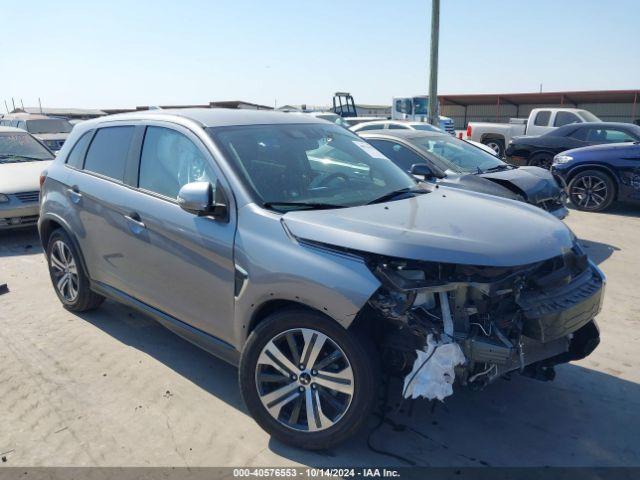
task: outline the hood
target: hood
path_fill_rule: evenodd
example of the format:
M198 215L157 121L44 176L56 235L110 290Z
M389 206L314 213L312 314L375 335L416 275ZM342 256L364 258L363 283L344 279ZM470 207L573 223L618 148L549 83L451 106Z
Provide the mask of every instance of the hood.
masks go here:
M577 148L562 152L562 154L572 156L576 154L580 155L594 153L592 154L598 155L611 152L614 156L617 152L629 149L636 149L640 153L640 144L632 142L626 142L624 143L601 144Z
M31 162L20 162L4 164L0 164L0 193L7 194L22 192L35 191L40 190L39 181L39 177L42 171L50 165L51 161L35 161Z
M441 186L429 193L406 199L379 204L341 209L288 212L281 218L289 232L297 238L375 254L405 259L485 266L518 266L541 261L563 254L572 247L574 235L563 223L537 207L493 196Z
M33 134L33 136L39 139L44 141L47 140L65 140L69 137L69 133L45 133L41 134L39 133L35 133L37 134Z
M520 135L516 136L513 136L511 139L513 143L515 143L528 144L530 140L531 141L536 141L541 138L541 135Z
M494 172L479 174L478 176L496 183L516 193L520 193L530 203L537 204L545 200L554 199L560 195L561 190L557 182L554 178L550 171L539 167L527 166Z

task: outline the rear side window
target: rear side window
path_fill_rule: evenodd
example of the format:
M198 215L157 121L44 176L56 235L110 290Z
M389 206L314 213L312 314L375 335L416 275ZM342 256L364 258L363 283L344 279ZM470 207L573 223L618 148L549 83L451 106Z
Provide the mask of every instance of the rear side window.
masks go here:
M374 124L372 125L367 125L357 129L357 131L377 130L384 129L386 125L382 124Z
M84 161L85 152L89 142L91 138L91 132L86 132L76 143L73 147L67 159L66 163L71 166L75 168L81 169Z
M389 124L388 127L388 129L398 129L407 130L411 128L407 126L403 126L395 124Z
M550 111L541 111L537 113L534 123L534 125L539 126L547 126L549 122L550 116Z
M99 129L95 135L87 153L84 169L91 172L97 173L118 181L123 181L127 156L134 130L133 126L124 126L122 127L108 127Z

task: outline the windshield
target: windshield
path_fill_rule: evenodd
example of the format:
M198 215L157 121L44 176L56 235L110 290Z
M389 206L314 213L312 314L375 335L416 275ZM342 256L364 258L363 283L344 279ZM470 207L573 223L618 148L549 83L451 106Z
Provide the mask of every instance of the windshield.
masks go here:
M413 99L414 105L414 113L417 114L421 114L426 115L428 112L428 99L424 98L415 98Z
M342 207L364 205L397 190L414 188L418 183L372 146L345 129L329 124L273 124L209 128L208 132L226 155L234 169L251 192L258 204L273 204L277 210L288 210L315 205Z
M581 110L576 113L580 116L581 118L587 122L601 122L601 120L596 116L590 112L585 110Z
M508 168L506 164L492 155L464 141L447 134L442 135L411 138L410 141L422 149L427 151L443 163L446 164L448 169L463 173L480 173L488 170L492 170L502 168Z
M46 148L28 134L24 133L0 133L0 164L27 161L52 160L54 157Z
M68 121L60 119L45 119L41 120L30 120L26 121L26 130L33 134L63 133L70 133L73 127Z

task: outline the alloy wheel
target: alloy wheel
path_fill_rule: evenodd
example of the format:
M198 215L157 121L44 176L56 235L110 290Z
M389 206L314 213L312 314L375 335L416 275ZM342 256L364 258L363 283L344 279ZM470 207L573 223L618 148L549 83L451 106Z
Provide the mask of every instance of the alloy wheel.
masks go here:
M494 142L489 141L489 142L486 143L487 146L493 150L496 154L496 155L501 156L502 152L502 147L500 143Z
M588 209L597 209L606 202L608 191L606 183L600 178L593 176L583 176L575 181L575 182L571 187L571 196L578 206Z
M50 266L52 270L55 286L60 295L68 302L74 302L78 296L79 282L77 266L70 249L62 240L56 240L52 247L50 255Z
M270 415L281 424L296 431L314 432L328 429L341 419L350 406L354 393L354 377L351 363L341 348L325 334L309 328L298 328L282 332L268 342L263 348L258 359L255 377L256 385L261 402Z

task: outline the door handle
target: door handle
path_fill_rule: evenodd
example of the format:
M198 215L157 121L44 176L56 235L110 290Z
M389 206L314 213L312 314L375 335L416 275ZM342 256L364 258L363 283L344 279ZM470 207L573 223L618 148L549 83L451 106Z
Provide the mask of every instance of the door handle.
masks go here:
M82 198L82 194L80 192L78 187L74 185L70 188L67 189L67 193L72 202L76 204L79 203Z
M128 215L123 215L129 225L129 229L135 234L139 234L146 229L146 225L141 219L140 215L136 212L132 212Z

